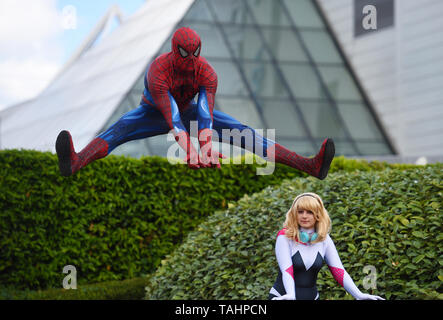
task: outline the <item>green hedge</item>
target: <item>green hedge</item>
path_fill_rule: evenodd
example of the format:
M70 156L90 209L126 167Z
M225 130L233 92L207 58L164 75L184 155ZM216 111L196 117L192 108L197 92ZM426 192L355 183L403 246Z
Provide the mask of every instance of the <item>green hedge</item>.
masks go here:
M77 289L71 289L67 290L59 288L55 288L43 290L19 290L12 288L6 288L0 289L0 300L142 300L145 294L145 287L148 283L148 277L141 277L132 279L108 281L95 284L90 284L78 286Z
M163 256L170 253L188 231L192 229L215 210L227 207L228 202L238 200L243 194L256 192L268 185L279 184L283 178L302 176L300 172L279 164L272 176L256 176L256 165L223 165L222 170L191 170L183 165L170 165L165 158L151 157L136 159L112 155L89 165L68 179L59 175L56 155L46 152L18 150L6 150L0 152L0 286L12 286L25 289L60 287L64 276L62 272L64 266L69 264L77 266L79 284L111 280L128 279L154 271Z
M146 287L146 299L266 299L276 277L278 268L274 253L275 237L295 196L300 193L309 191L318 193L323 199L332 219L332 230L331 234L345 268L362 291L380 295L388 299L443 299L441 291L443 278L443 257L441 224L442 220L441 206L443 201L442 164L418 168L388 169L380 172L362 171L334 173L322 182L313 178L288 180L277 187L269 187L251 196L245 196L229 209L217 212L190 233L182 245L164 260ZM325 265L320 272L317 283L321 299L353 299L332 277ZM377 290L365 290L361 284L367 274L362 271L365 265L375 265L377 273Z
M62 272L64 266L70 264L76 266L79 284L111 280L128 279L154 271L163 256L172 251L176 244L180 243L184 235L214 210L226 207L229 201L234 201L244 194L258 191L267 185L279 183L283 177L301 175L298 171L280 167L276 169L276 174L271 176L255 176L255 166L224 166L222 170L191 170L183 165L171 165L162 157L147 157L140 160L125 157L111 156L91 164L68 179L59 175L56 155L32 151L0 151L0 285L27 289L60 287L64 276Z
M165 158L151 157L136 159L112 155L91 164L70 178L59 176L56 154L19 150L6 150L0 152L0 286L10 286L25 289L59 288L65 275L62 271L65 265L76 265L79 284L134 278L154 271L164 256L173 250L186 234L216 210L225 208L244 194L251 194L271 185L279 184L283 179L307 175L286 166L278 165L272 175L256 176L257 165L231 165L225 161L221 170L191 170L183 165L170 165ZM383 163L349 160L338 156L331 165L331 172L339 170L380 170L393 166Z

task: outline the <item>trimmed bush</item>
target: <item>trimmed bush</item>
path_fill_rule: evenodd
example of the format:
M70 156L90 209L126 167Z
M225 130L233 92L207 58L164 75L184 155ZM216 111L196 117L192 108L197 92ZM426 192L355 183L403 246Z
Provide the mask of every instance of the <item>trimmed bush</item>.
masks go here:
M113 280L129 279L154 272L164 255L172 252L186 234L216 210L227 208L228 204L237 200L243 195L257 192L267 186L279 184L283 179L300 177L307 175L287 166L277 165L272 175L256 175L257 164L232 165L224 160L221 170L191 170L183 165L172 165L166 159L158 157L147 157L139 159L111 155L88 166L71 177L63 177L59 174L56 155L48 152L5 150L0 153L0 285L22 289L60 288L65 275L62 271L65 265L74 265L77 269L78 285ZM381 170L392 165L351 160L339 157L333 161L330 171L345 170Z
M91 164L70 178L59 175L56 154L31 151L0 151L0 284L26 289L60 288L65 275L62 271L65 265L76 265L79 284L132 278L154 271L164 255L170 253L188 231L192 229L214 210L227 207L228 202L236 200L246 193L256 192L269 184L279 183L285 176L295 177L300 175L299 171L278 167L272 176L255 176L256 165L226 165L220 170L191 170L183 165L170 165L165 158L147 157L139 160L125 157L111 156Z
M67 290L63 289L52 289L32 291L30 290L19 290L8 288L0 289L0 299L9 300L139 300L143 298L145 294L145 289L144 289L148 282L148 278L144 277L125 280L118 280L80 286L76 289L71 289Z
M423 167L411 167L407 169L389 169L379 172L369 171L341 172L329 175L323 182L312 178L287 180L279 186L268 187L261 192L250 196L246 195L235 205L226 210L217 212L190 233L182 245L164 260L146 287L146 299L267 299L269 291L276 279L278 268L274 252L275 239L295 196L303 192L315 192L321 196L332 219L332 236L344 266L361 291L379 295L389 299L443 299L441 291L443 277L442 240L441 225L442 219L441 208L443 197L442 164ZM336 283L325 265L319 273L317 284L321 299L354 299ZM368 265L375 266L377 274L376 290L362 288L363 280L367 275L362 269Z
M228 202L238 200L243 194L257 192L268 185L277 184L284 178L302 176L301 172L278 164L273 175L256 176L257 165L223 165L222 170L191 170L183 165L171 165L165 158L151 157L136 159L111 155L88 166L69 178L59 175L56 155L46 152L19 150L0 151L0 273L0 285L26 289L42 289L50 287L60 287L64 276L62 272L64 266L70 264L76 266L79 284L131 278L154 271L164 255L171 252L187 232L191 230L216 209L226 208Z

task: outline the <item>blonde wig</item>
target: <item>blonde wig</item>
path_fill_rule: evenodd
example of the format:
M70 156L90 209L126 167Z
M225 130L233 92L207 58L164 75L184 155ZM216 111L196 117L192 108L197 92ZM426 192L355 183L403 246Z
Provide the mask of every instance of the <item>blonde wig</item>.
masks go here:
M299 226L297 220L297 210L307 210L313 212L316 221L315 225L315 229L318 236L316 240L311 243L323 242L331 229L331 221L328 213L324 206L321 198L316 193L304 193L297 196L294 200L291 207L286 215L286 219L283 226L286 230L285 235L295 241L299 240Z

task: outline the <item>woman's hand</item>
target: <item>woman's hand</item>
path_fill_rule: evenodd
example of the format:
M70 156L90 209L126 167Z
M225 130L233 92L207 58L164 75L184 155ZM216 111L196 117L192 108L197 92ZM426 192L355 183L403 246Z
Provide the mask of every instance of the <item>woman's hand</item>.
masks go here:
M295 297L293 295L287 294L279 297L275 297L271 299L273 300L295 300Z
M367 294L361 293L360 295L355 298L358 300L385 300L385 299L379 296Z

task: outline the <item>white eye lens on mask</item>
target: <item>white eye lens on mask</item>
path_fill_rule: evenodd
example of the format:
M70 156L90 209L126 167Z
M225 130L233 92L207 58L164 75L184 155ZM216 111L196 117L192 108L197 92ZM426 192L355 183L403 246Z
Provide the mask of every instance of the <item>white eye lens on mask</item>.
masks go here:
M188 54L184 49L179 46L178 48L180 53L182 57L187 57L188 55Z
M199 54L200 50L200 46L199 46L194 53L194 55L196 58Z

